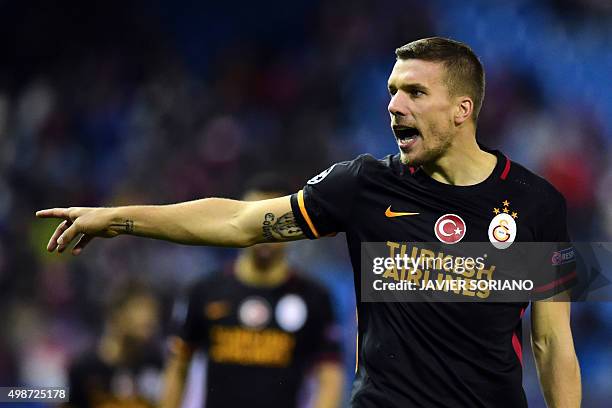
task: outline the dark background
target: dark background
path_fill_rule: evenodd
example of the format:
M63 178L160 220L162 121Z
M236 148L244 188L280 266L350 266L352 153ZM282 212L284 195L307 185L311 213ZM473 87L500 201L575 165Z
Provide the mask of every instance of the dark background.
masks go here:
M490 1L358 1L174 2L156 1L56 2L0 2L0 314L0 385L64 385L67 364L82 350L94 343L101 330L103 305L117 288L134 277L147 281L167 307L161 322L168 322L170 302L195 279L225 266L236 251L182 246L130 238L94 243L80 258L45 253L44 246L55 224L34 219L34 210L57 206L116 205L130 203L168 203L210 196L239 197L249 176L264 169L282 172L296 190L309 178L335 162L368 152L381 157L397 149L388 125L386 79L393 65L395 48L423 36L443 35L467 42L481 57L487 73L487 92L478 130L478 139L550 180L567 197L571 236L578 241L609 241L612 234L612 124L611 72L612 66L612 3L606 0ZM572 317L575 342L582 369L585 408L606 406L612 396L612 304L575 304ZM350 379L354 365L354 307L352 279L342 237L292 245L292 258L297 266L329 285L335 296L338 314L345 326L346 368ZM543 406L525 332L525 387L532 407Z

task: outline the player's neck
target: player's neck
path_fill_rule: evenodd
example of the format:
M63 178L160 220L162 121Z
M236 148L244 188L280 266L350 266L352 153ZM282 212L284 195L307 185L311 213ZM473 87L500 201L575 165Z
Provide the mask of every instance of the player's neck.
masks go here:
M239 281L250 286L263 287L274 287L279 285L286 281L289 276L289 267L284 257L282 257L272 262L263 269L258 267L252 256L247 254L242 254L237 260L234 267L236 276Z
M497 160L496 156L481 149L473 136L466 135L456 139L453 145L436 161L422 166L424 171L435 180L439 182L452 185L463 186L475 185L484 181L490 176L496 166Z

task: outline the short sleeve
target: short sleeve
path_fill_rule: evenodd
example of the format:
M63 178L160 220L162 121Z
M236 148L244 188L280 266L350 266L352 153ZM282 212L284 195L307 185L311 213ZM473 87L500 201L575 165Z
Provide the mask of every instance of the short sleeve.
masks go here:
M192 287L186 297L175 304L174 320L177 333L181 339L190 344L196 346L204 345L206 341L207 320L204 317L203 309L205 300L204 297L204 290L205 284L201 282Z
M364 158L364 154L351 161L336 163L326 170L309 180L302 190L292 195L291 200L292 209L298 223L308 238L313 239L345 231L354 201L359 180L359 176Z
M576 259L575 252L567 228L567 212L565 199L559 192L556 197L552 201L553 205L549 205L550 211L544 213L540 219L541 242L545 243L546 253L541 255L543 262L541 273L534 283L535 299L546 299L571 288L577 284Z
M68 371L68 382L70 393L70 402L65 406L72 407L85 407L89 406L89 403L85 385L87 378L87 373L77 364L72 364Z
M317 362L326 361L341 361L341 343L342 331L335 317L330 296L326 291L322 291L321 295L316 305L319 309L317 314L319 321L317 325L317 331L316 335L317 339L314 351L313 360Z
M543 205L549 209L545 211L540 218L540 242L570 242L570 237L567 228L567 208L565 198L559 193L555 191L555 196L551 197L550 201Z

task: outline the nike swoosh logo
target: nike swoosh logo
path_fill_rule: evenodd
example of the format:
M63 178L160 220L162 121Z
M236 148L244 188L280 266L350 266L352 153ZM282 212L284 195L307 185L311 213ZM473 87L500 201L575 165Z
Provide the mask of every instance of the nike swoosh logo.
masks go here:
M411 212L395 212L391 210L391 206L390 206L386 209L385 214L385 216L389 218L405 216L419 215L419 213Z

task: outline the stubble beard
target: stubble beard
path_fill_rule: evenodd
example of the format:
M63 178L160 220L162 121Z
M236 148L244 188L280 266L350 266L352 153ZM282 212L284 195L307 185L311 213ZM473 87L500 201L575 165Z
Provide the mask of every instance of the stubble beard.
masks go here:
M441 130L434 127L429 129L428 135L429 133L428 139L432 143L426 143L425 139L422 139L423 148L421 153L412 158L407 154L400 150L400 160L404 165L417 168L424 165L427 165L436 161L447 152L450 147L452 139L450 132ZM433 146L425 146L429 144Z

